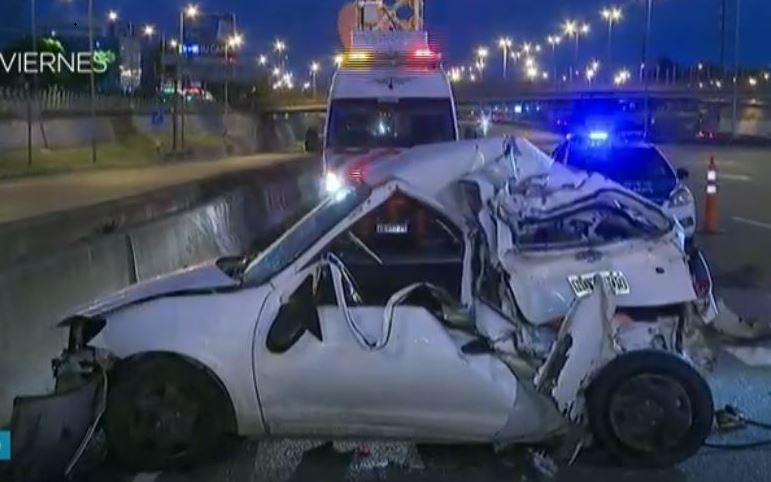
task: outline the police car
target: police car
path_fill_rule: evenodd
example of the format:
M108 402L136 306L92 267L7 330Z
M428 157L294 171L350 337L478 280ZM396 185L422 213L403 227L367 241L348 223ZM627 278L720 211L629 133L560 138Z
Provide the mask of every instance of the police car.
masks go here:
M581 170L596 172L614 181L661 206L677 220L683 228L688 238L692 237L695 231L696 224L695 203L693 195L683 182L689 175L688 170L681 168L675 169L659 149L654 145L635 138L612 134L602 129L574 134L569 134L564 142L554 151L553 156L556 161Z

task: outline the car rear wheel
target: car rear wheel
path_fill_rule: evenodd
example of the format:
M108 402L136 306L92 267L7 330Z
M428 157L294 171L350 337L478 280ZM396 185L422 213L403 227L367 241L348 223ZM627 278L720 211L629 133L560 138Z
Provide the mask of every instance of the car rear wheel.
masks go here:
M648 350L627 353L611 361L597 376L587 391L587 408L591 429L599 444L615 459L626 465L658 467L673 466L685 460L697 452L711 432L714 410L711 392L705 380L692 366L678 357L665 352Z
M183 359L169 356L160 356L129 363L119 367L111 376L105 420L105 429L110 454L121 465L132 470L143 471L185 467L205 461L220 453L226 444L232 423L232 411L229 400L217 382L206 371Z

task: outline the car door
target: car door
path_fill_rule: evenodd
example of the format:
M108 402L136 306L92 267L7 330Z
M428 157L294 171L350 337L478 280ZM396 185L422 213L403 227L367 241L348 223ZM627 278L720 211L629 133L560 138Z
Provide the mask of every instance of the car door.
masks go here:
M391 437L431 441L489 441L505 424L514 404L516 380L506 366L491 354L464 355L462 347L476 338L465 330L440 319L434 304L412 300L403 289L391 294L388 299L357 303L353 293L357 284L344 262L333 254L331 244L320 250L319 257L270 297L263 312L256 337L255 354L257 386L265 420L272 434L287 436L324 436ZM294 320L302 319L300 330L284 330L295 335L278 337L283 343L271 343L271 326L287 317L290 304L295 306ZM376 231L394 233L402 230L378 228L378 220L365 216L356 227L369 226ZM387 277L388 269L378 276ZM393 227L402 223L388 223Z

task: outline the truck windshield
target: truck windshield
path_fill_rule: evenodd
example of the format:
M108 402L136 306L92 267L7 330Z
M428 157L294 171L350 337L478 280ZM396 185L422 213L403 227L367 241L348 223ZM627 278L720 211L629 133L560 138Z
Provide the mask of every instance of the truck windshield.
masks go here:
M402 98L385 100L371 99L342 99L333 101L330 108L329 136L327 147L334 150L359 149L367 149L383 147L409 148L418 145L453 141L456 137L453 109L449 99Z

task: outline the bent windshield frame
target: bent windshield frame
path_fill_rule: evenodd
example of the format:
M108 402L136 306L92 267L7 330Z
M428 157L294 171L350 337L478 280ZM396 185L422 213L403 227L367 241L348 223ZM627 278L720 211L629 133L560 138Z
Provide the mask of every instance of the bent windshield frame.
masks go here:
M327 197L315 208L266 249L252 260L244 272L242 280L244 284L254 286L266 283L271 278L289 266L295 261L325 234L346 218L350 213L364 202L371 193L371 189L364 184L355 188L351 187Z
M409 148L419 145L455 141L457 136L452 103L449 98L400 98L398 99L341 99L333 100L330 106L328 139L327 148L338 151L349 149L397 148Z

